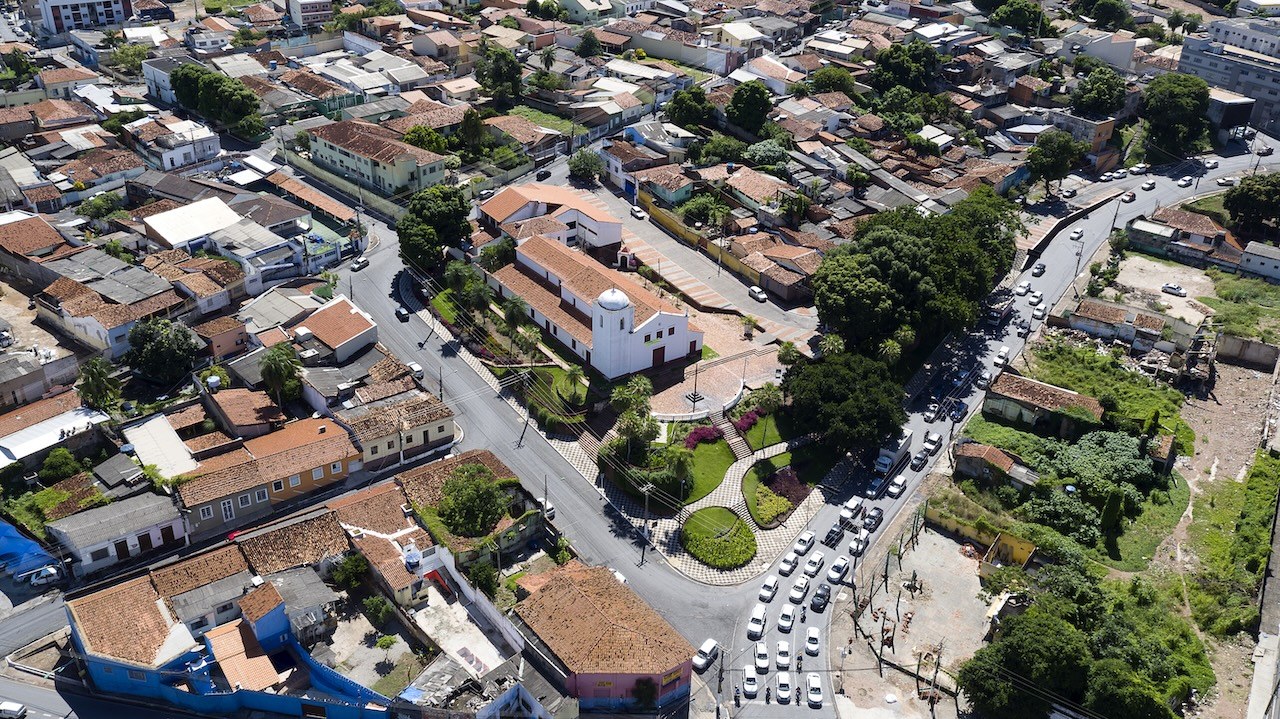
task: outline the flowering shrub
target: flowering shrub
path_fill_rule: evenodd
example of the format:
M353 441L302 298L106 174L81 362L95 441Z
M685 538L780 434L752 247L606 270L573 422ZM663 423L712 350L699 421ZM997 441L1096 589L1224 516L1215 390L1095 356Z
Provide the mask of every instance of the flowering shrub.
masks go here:
M703 442L714 442L723 438L723 432L718 427L702 425L693 428L685 438L685 447L691 450L695 449L697 445Z
M759 409L755 408L750 410L737 419L733 421L735 428L740 432L745 433L753 427L765 413Z

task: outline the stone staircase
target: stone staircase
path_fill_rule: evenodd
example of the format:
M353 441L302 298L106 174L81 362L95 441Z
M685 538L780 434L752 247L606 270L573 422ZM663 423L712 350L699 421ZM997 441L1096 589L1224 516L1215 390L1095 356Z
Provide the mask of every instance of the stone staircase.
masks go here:
M734 454L736 460L740 460L752 455L752 450L733 424L720 409L710 415L714 425L724 433L724 437Z

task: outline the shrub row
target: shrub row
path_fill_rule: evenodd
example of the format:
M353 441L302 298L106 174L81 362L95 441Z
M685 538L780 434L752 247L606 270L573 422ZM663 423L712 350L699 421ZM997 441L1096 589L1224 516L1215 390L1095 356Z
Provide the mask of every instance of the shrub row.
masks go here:
M693 450L701 443L706 442L710 443L723 439L724 434L722 430L714 426L701 425L692 428L686 436L684 442L687 449Z

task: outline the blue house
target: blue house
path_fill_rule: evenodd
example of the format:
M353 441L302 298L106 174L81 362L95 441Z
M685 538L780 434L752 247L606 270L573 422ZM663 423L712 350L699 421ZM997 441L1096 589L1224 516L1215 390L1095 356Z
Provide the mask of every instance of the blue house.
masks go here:
M679 165L667 164L652 168L636 171L633 176L640 189L653 197L668 207L674 207L690 199L693 193L694 181L684 173Z

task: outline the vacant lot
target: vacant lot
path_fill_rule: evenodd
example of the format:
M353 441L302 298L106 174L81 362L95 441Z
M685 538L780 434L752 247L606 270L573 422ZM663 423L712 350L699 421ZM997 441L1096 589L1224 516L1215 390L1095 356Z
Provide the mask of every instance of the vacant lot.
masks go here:
M1159 311L1192 324L1197 324L1213 311L1200 298L1216 298L1213 282L1205 272L1196 268L1131 252L1127 254L1113 287L1123 294L1125 302ZM1164 283L1180 284L1187 292L1187 298L1179 297L1160 291Z

